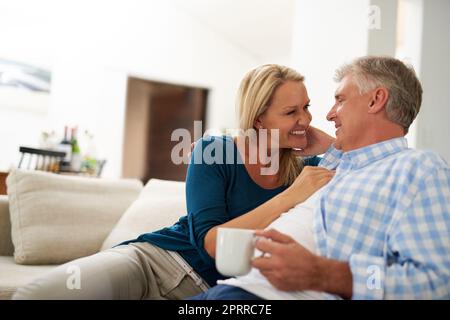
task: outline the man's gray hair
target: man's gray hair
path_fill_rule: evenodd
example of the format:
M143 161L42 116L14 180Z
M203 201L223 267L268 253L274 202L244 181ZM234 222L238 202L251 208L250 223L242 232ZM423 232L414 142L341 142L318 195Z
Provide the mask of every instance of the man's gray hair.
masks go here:
M353 75L361 94L363 94L378 87L385 87L389 92L389 96L385 107L388 119L400 125L404 128L406 134L408 131L409 127L419 112L422 100L422 87L413 68L404 64L400 60L390 57L367 56L358 58L336 70L335 79L338 83L349 74Z

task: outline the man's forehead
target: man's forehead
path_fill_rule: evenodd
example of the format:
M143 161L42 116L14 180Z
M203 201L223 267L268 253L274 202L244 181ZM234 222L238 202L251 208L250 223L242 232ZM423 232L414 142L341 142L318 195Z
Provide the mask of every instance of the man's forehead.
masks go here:
M335 92L335 96L338 96L342 94L345 90L350 88L351 87L356 86L355 81L354 83L353 75L349 74L345 76L344 76L340 82L339 81L338 86Z
M342 80L341 82L339 82L337 87L335 91L335 95L336 97L341 95L343 91L345 88L345 84Z

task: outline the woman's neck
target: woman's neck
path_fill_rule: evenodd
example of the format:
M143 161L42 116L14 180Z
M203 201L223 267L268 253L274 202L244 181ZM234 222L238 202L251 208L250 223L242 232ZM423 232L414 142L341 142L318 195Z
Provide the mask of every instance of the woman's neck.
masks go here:
M252 145L250 141L242 136L238 136L234 139L238 151L243 161L247 172L254 182L263 188L267 189L271 189L279 187L280 185L278 170L273 174L264 174L264 169L270 167L275 159L273 159L274 153L275 152L271 152L269 157L268 153L269 149L265 150L269 161L261 161L259 153L261 147L257 143Z
M280 154L279 149L274 150L268 146L266 146L263 151L258 137L256 141L252 141L245 136L237 136L233 138L237 146L240 154L244 156L242 160L247 164L258 165L264 167L270 167L272 160L280 161ZM273 158L276 157L276 159Z

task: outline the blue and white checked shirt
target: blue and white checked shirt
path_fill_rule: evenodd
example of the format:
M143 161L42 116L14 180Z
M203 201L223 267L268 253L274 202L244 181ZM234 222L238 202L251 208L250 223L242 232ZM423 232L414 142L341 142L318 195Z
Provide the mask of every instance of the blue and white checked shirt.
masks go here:
M396 138L345 153L330 147L319 165L331 169L336 169L335 177L324 188L315 214L314 231L317 248L320 255L332 259L348 262L353 276L353 299L450 299L450 167L434 152L409 149L405 138Z

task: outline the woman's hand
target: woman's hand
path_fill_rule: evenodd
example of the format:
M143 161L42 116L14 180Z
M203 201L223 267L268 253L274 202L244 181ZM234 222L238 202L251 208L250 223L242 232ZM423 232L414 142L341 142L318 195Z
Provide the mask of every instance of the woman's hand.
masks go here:
M292 149L293 153L298 156L312 156L322 154L326 151L335 140L333 137L318 129L314 127L310 126L307 130L306 134L307 138L307 146L303 149Z
M292 185L282 193L279 195L289 202L292 207L304 201L330 181L333 177L335 172L324 168L320 167L305 166L300 175L296 179Z

